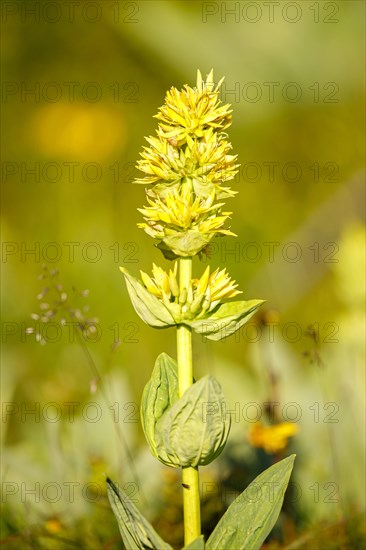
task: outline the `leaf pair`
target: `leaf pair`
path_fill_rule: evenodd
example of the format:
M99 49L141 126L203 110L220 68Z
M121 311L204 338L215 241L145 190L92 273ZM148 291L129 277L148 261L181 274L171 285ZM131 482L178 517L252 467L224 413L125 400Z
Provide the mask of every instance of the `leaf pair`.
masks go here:
M247 488L229 507L205 544L202 536L188 544L183 550L259 550L272 529L280 513L284 496L292 470L295 456L294 454L267 469L254 480ZM107 479L108 496L119 526L124 544L130 550L172 550L171 546L162 540L150 524L126 496L111 480Z
M238 330L243 324L247 322L262 304L263 300L237 301L218 304L212 311L200 316L199 318L188 319L183 317L178 318L172 312L169 307L146 289L144 285L135 278L129 274L125 268L120 268L125 278L127 288L131 301L136 312L144 322L153 327L158 328L166 328L182 324L190 327L196 332L211 340L221 340L229 336Z

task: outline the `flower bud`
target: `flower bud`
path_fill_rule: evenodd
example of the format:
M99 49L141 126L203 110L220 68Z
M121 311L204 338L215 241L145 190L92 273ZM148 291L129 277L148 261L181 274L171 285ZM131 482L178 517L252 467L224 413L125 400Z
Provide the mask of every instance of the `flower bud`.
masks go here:
M188 292L186 288L183 288L181 292L180 291L179 302L182 306L183 305L185 304L187 300Z
M165 464L174 467L182 467L204 465L209 463L220 454L224 447L228 436L230 425L230 417L223 413L225 400L219 383L212 376L206 376L188 388L181 398L178 397L178 379L176 362L163 352L157 359L150 380L145 387L142 398L141 407L141 416L142 426L152 454Z
M181 398L168 408L156 423L155 432L155 439L158 458L164 463L173 467L195 467L208 464L214 460L222 451L226 443L230 427L230 416L223 413L225 400L219 383L211 376L206 376L188 388Z

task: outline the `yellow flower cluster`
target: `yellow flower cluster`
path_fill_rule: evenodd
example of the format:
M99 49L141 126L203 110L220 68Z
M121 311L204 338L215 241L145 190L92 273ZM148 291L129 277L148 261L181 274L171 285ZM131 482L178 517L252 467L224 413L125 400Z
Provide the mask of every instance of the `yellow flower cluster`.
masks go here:
M138 210L144 215L145 222L137 224L151 236L162 240L169 236L177 235L188 230L196 231L203 235L210 235L219 233L225 235L236 235L227 229L222 228L232 212L221 212L222 203L214 203L215 197L214 191L206 198L202 199L198 197L194 198L189 188L183 186L180 194L169 193L163 198L158 197L154 200L147 196L149 206Z
M173 269L167 272L153 263L153 277L140 270L142 281L147 290L161 301L168 308L176 322L180 322L185 319L190 320L201 316L211 311L223 300L234 297L242 292L236 289L238 285L227 275L226 270L217 268L214 272L210 274L210 266L207 267L200 279L191 279L189 287L180 292L177 276L178 263L175 263Z
M158 133L159 136L169 140L178 146L183 144L187 140L187 136L202 138L206 130L210 128L221 131L227 128L231 123L231 114L230 105L221 105L218 96L223 79L214 88L213 75L212 70L204 83L200 71L198 71L196 88L192 88L187 85L179 92L174 86L167 92L164 105L160 107L159 112L155 117L162 121Z
M146 138L151 147L145 147L141 154L143 160L138 161L138 168L147 174L144 178L136 178L136 183L147 184L154 184L153 194L164 197L168 192L179 192L182 183L191 180L192 190L197 195L208 196L213 190L218 199L229 196L233 196L237 193L228 187L223 187L221 184L234 178L238 170L235 161L237 156L228 154L232 146L224 139L224 135L215 133L210 127L205 132L201 139L195 139L188 135L186 144L182 146L173 146L169 139L152 137Z
M137 166L146 175L135 182L148 185L147 194L148 206L140 210L146 222L139 224L148 234L163 243L162 250L168 248L176 256L192 256L200 252L214 236L232 234L229 230L222 228L231 213L221 211L223 198L234 196L236 192L226 186L225 182L233 179L237 172L236 155L229 154L231 147L223 130L231 124L230 105L221 105L219 90L222 80L214 87L212 70L204 82L199 70L196 87L192 88L187 85L180 92L174 87L166 93L165 103L156 116L159 120L157 136L146 138L149 146L144 148Z

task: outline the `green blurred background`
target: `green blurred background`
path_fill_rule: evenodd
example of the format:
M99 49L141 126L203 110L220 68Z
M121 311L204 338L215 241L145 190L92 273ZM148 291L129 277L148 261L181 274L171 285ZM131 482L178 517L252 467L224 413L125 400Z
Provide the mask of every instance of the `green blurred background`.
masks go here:
M130 304L118 266L123 265L137 276L139 268L148 271L152 263L168 266L149 237L135 226L142 219L136 209L144 204L144 187L132 184L145 135L152 135L157 125L154 117L169 86L195 85L197 68L205 75L213 68L216 82L225 75L221 98L233 106L233 123L229 135L242 167L233 187L240 193L228 203L237 239L218 239L211 249L211 266L226 265L247 298L267 299L263 312L236 336L218 344L194 340L196 378L210 372L219 379L234 415L229 444L218 461L202 470L204 532L208 534L234 495L276 458L250 446L246 436L254 420L268 421L263 402L278 401L276 420L298 421L300 430L284 453L297 452L292 495L268 548L360 548L364 531L359 518L364 508L364 277L365 273L364 178L364 3L359 1L315 2L192 2L174 1L32 2L27 0L2 2L2 402L3 547L12 548L123 548L105 496L104 473L119 481L162 534L176 548L181 542L180 477L150 458L138 422L138 403L157 354L163 351L175 356L174 331L155 331L141 323ZM53 301L52 294L36 298L50 282L37 279L44 267L60 272L51 279L63 285L65 317L87 304L79 319L97 319L97 332L83 332L80 343L71 325L61 325L59 315L47 325L31 314ZM32 327L51 341L42 346L27 328ZM86 288L91 292L86 298L78 294ZM197 276L205 268L196 261Z

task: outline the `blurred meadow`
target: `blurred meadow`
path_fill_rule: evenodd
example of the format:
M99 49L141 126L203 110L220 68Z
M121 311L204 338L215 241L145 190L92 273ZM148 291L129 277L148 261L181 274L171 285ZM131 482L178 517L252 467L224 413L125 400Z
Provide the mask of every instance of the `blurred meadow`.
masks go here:
M105 474L118 482L174 549L182 546L182 516L179 472L161 465L149 453L139 422L139 402L156 357L162 351L175 355L174 330L154 330L143 324L130 305L119 264L137 276L140 268L149 272L152 263L169 266L150 238L135 225L142 220L137 208L145 204L144 187L132 183L138 172L134 167L147 135L153 135L158 122L153 117L171 86L195 85L197 68L205 75L213 68L216 82L225 75L220 97L233 105L233 123L227 132L242 166L233 186L239 193L226 204L233 213L231 228L239 237L216 239L207 258L193 265L198 275L209 261L213 267L226 266L247 299L266 299L263 310L235 335L219 343L194 339L195 376L213 373L221 383L232 415L232 428L227 446L217 461L201 470L203 531L207 536L230 503L262 469L294 451L298 456L280 520L265 546L269 549L351 549L364 547L365 471L365 358L364 79L365 4L359 1L237 2L152 1L42 2L12 0L2 2L2 462L2 505L1 546L11 549L122 549L118 528L106 498ZM299 431L273 453L253 439L253 427L295 422ZM46 317L57 301L57 316Z

